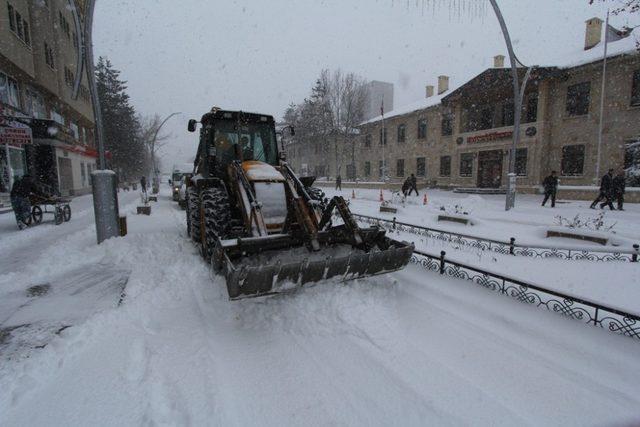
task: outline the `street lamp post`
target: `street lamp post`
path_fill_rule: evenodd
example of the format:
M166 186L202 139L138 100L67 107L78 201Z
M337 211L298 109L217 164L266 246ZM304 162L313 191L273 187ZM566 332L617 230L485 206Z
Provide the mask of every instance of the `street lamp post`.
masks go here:
M516 158L516 148L520 138L520 129L522 105L526 84L531 72L531 68L528 69L522 83L522 87L520 86L518 72L518 61L516 57L508 30L502 14L496 0L489 0L492 6L500 25L507 47L510 60L513 84L514 102L514 127L512 145L509 158L509 170L507 186L507 191L505 203L505 210L509 210L515 206L516 186L515 160Z
M152 162L153 174L154 178L157 178L157 171L155 155L155 151L156 141L158 136L161 129L168 120L173 117L177 115L182 114L181 112L174 112L166 117L159 125L156 130L151 141L151 152Z

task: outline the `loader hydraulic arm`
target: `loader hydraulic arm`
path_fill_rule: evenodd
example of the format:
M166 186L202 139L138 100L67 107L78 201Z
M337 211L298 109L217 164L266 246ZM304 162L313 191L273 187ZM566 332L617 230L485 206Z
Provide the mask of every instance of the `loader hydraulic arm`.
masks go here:
M258 236L266 236L268 233L261 210L261 205L257 200L249 181L246 176L240 162L236 160L232 162L233 174L237 182L237 190L239 197L239 201L242 206L242 210L247 224L251 231L257 231Z

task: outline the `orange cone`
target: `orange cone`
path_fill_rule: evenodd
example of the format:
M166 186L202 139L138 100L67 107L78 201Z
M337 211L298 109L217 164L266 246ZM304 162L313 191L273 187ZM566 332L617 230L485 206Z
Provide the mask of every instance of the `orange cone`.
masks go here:
M380 190L380 194L379 199L380 202L384 202L383 192L381 188Z
M423 201L423 205L427 205L428 201L427 194L425 191Z
M355 199L356 197L355 192L356 191L352 190L352 199Z

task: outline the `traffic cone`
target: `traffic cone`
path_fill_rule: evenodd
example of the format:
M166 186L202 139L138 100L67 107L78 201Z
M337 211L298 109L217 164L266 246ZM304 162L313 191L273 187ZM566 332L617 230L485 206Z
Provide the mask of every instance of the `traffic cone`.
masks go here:
M355 191L356 190L352 190L352 199L355 199L356 198Z
M423 201L423 205L427 205L428 201L427 193L425 191Z
M384 202L383 192L381 188L380 190L380 194L379 199L380 202Z

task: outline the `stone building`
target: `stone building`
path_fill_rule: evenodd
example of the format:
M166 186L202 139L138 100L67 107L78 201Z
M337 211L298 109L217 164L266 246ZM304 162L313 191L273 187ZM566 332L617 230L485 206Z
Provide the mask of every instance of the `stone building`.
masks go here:
M95 149L93 136L94 120L86 73L83 74L77 99L73 99L73 85L77 74L78 30L75 23L83 16L84 1L75 1L75 11L68 0L8 0L0 12L0 104L0 193L8 191L16 177L29 172L44 187L62 194L81 194L90 191L90 173L96 166L97 153Z
M538 192L543 178L555 169L559 174L564 197L591 198L598 179L610 168L633 168L632 162L640 156L633 156L631 144L640 138L640 56L637 51L635 34L609 43L602 143L600 149L600 171L596 172L597 167L603 55L602 21L596 18L588 20L584 47L558 61L532 68L523 100L521 138L516 150L515 168L518 192ZM427 86L422 100L371 119L361 125L354 173L361 182L379 182L383 181L384 159L389 184L396 187L413 172L423 186L434 186L465 191L505 192L513 132L514 109L511 70L504 67L504 56L496 56L493 67L484 71L469 81L450 89L448 76L439 76L437 87ZM293 161L295 166L306 160L319 163L323 158L298 158ZM519 71L521 82L525 74L524 68Z

